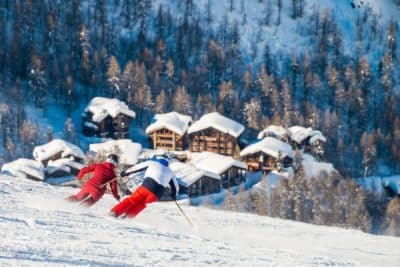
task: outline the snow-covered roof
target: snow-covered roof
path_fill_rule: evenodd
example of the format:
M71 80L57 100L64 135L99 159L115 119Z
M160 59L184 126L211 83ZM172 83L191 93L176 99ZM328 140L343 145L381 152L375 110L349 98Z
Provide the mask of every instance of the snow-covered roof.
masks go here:
M4 164L1 169L2 173L8 173L14 176L22 176L26 178L28 174L29 175L39 180L44 180L45 177L44 172L44 166L39 162L34 160L23 158L21 158L14 161Z
M78 170L80 170L84 165L80 163L67 158L63 158L54 161L50 160L46 168L46 172L50 175L58 170L62 170L68 173L72 172L71 171L71 168Z
M130 110L126 104L118 99L112 98L98 97L94 97L86 107L85 112L90 111L93 115L92 120L96 122L100 122L109 115L114 118L119 114L123 114L130 117L134 118L136 115L134 111Z
M271 137L265 137L265 138L255 143L250 145L245 148L240 152L240 156L245 156L251 154L257 153L258 152L262 152L271 156L275 158L278 158L280 152L280 157L283 158L287 156L293 158L294 158L294 153L290 145L275 138Z
M320 131L314 130L310 127L306 128L301 126L293 126L289 128L289 132L290 138L299 144L305 140L306 138L311 137L310 140L310 144L312 144L316 141L319 140L326 143L326 139Z
M313 130L312 135L312 137L310 139L310 144L312 144L317 141L326 142L326 138L325 137L322 133L322 132L317 130Z
M85 155L81 149L77 146L60 139L55 139L44 145L37 146L34 148L33 153L33 157L38 161L44 161L61 152L61 157L73 156L79 158L84 159Z
M233 166L247 170L247 166L244 162L237 160L230 156L225 156L218 154L210 152L205 151L200 153L192 153L192 164L196 167L200 169L220 175Z
M149 134L155 131L165 128L180 135L184 135L184 134L188 128L190 123L192 122L192 118L189 116L185 115L175 112L169 112L171 113L160 114L156 114L153 118L151 124L147 127L146 132L146 134Z
M258 134L257 138L259 139L263 139L264 137L268 137L268 136L272 137L281 138L286 137L288 134L288 130L282 126L278 125L270 125Z
M289 128L289 130L290 138L299 144L307 138L311 136L313 130L309 127L310 128L306 128L301 126L293 126Z
M133 165L137 163L139 155L142 149L141 144L133 142L129 139L122 139L118 140L110 140L103 143L89 144L89 150L97 153L101 151L104 153L118 153L119 157L119 163L127 165Z
M189 135L191 133L200 131L211 127L220 131L231 135L237 138L244 130L244 126L241 124L226 117L221 115L217 112L212 112L214 113L209 113L204 115L197 121L190 126L188 130Z
M180 180L180 183L185 186L189 186L196 182L199 179L204 176L220 180L221 179L220 175L204 170L198 168L192 165L186 164L179 161L173 161L175 162L171 162L170 167L172 171L173 171Z

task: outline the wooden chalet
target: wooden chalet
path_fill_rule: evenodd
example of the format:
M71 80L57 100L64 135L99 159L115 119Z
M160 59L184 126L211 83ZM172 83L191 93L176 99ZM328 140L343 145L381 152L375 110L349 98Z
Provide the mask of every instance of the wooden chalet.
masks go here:
M262 139L266 137L272 137L284 142L288 142L289 138L289 132L285 127L278 125L270 125L259 133L257 137L258 139Z
M290 145L272 137L266 137L261 140L248 146L241 151L240 155L242 160L247 164L249 171L261 171L267 173L273 170L277 170L279 171L281 167L289 167L293 162L294 157L294 153Z
M290 143L291 143L293 147L295 147L299 149L304 149L305 151L309 151L312 146L316 146L321 145L326 142L326 139L320 131L314 130L311 127L307 128L300 126L293 126L288 129L289 133Z
M33 155L34 159L42 163L45 167L48 165L49 161L53 161L61 159L67 159L67 158L71 160L82 164L85 158L85 155L81 149L77 146L63 140L59 139L54 139L48 143L35 147L33 151Z
M146 134L150 137L153 149L164 149L170 151L182 151L187 144L187 137L186 132L192 121L192 117L175 112L171 112L164 114L156 114L153 118L151 123L146 130Z
M190 126L188 130L190 146L190 152L200 152L207 151L229 156L238 157L240 150L238 143L238 138L244 130L244 126L237 122L223 116L216 112L210 113L203 116L191 126Z
M199 169L194 166L190 165L177 161L176 161L172 163L171 162L170 167L174 172L178 178L178 181L180 185L180 194L185 194L191 197L197 197L203 195L211 194L220 192L221 188L221 177L214 173Z
M90 102L82 115L82 124L83 134L87 136L92 136L106 138L113 138L118 139L129 138L129 125L131 121L136 115L134 111L130 110L124 102L114 98L113 99L101 97L95 97Z
M193 156L192 164L199 169L203 170L219 175L221 178L221 185L223 188L227 188L238 185L245 181L247 166L244 162L237 160L230 156L225 156L210 152L203 152Z

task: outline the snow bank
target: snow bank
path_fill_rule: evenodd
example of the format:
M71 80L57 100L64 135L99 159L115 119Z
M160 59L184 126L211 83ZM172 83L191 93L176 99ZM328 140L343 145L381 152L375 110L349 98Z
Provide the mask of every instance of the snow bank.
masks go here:
M354 230L312 225L258 215L210 209L202 207L183 206L184 213L193 221L194 227L190 227L173 202L152 203L134 219L117 219L109 218L105 215L116 203L111 194L107 194L95 205L89 208L65 202L64 197L77 193L77 189L65 187L55 187L25 179L12 179L0 174L0 229L5 229L0 232L0 266L204 266L375 266L397 266L400 261L400 238L372 235Z
M109 115L114 118L119 114L123 114L132 118L135 118L136 115L134 111L130 110L127 105L123 102L115 98L95 97L89 103L84 112L90 111L93 115L92 120L96 122L100 122Z
M169 112L171 113L161 114L156 114L153 118L151 124L147 127L146 132L146 134L150 134L155 131L165 128L180 135L184 135L192 121L192 117L188 116L175 112Z
M216 129L221 132L229 134L236 138L244 131L244 126L241 124L226 117L221 115L217 112L212 112L214 113L209 113L203 116L191 126L189 127L188 132L189 134L203 130L208 128L212 128Z
M97 153L101 152L107 154L112 153L116 153L120 156L119 161L120 164L129 165L133 165L137 163L139 155L142 149L141 144L133 142L129 139L122 139L118 140L110 140L103 143L91 144L89 146L89 150Z
M34 160L23 158L21 158L14 161L7 163L3 165L1 171L6 174L10 174L13 176L21 176L25 178L29 178L37 180L44 180L45 176L45 171L44 166L39 162Z

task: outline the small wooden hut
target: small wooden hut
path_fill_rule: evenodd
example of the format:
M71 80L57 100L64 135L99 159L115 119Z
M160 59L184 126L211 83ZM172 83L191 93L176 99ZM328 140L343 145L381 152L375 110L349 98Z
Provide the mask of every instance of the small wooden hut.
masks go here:
M216 112L210 113L203 116L191 126L190 126L188 130L190 146L190 152L200 152L207 151L229 156L238 157L240 150L238 143L238 138L244 130L244 126L237 122L223 116Z
M210 152L203 152L193 156L192 164L199 169L207 171L211 173L215 173L221 177L221 186L224 188L228 188L239 184L245 181L247 166L244 162L237 160L230 156L225 156Z
M177 161L176 161L169 165L178 178L178 181L180 185L180 194L185 194L191 197L195 197L220 192L221 188L221 177L214 173L199 169L194 166L190 165Z
M307 128L300 126L293 126L288 129L290 139L292 146L293 146L299 149L310 150L311 147L321 145L326 142L326 139L321 132L317 130L313 130L311 127Z
M285 127L278 125L269 125L269 126L260 132L259 133L257 137L258 139L262 139L266 137L273 137L279 140L284 142L288 142L289 136L289 132Z
M192 121L192 117L175 112L171 112L164 114L156 114L153 118L151 124L147 127L146 132L150 137L153 149L164 149L169 151L173 150L182 151L187 143L186 139L187 137L186 132Z
M272 137L265 137L264 139L260 140L255 143L248 146L241 151L240 155L242 159L247 164L249 171L261 171L267 173L273 170L278 169L278 171L280 167L288 167L292 164L294 157L294 153L290 145Z
M114 138L118 139L129 138L129 125L131 121L136 115L134 111L130 110L126 104L120 100L101 97L95 97L90 102L82 115L82 124L83 134L87 136L91 136L107 138Z

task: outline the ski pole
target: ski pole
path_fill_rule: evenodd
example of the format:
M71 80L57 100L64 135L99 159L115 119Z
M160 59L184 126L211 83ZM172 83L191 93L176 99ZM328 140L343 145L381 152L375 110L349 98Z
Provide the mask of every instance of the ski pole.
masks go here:
M115 177L115 178L105 183L100 186L100 189L104 187L108 184L118 179L119 179L119 177Z
M192 228L193 228L193 224L192 222L184 212L182 208L180 206L176 200L175 199L175 203L179 209L181 213L185 218Z
M90 199L91 197L90 193L87 197L80 201L79 200L79 205L84 205L86 201Z

